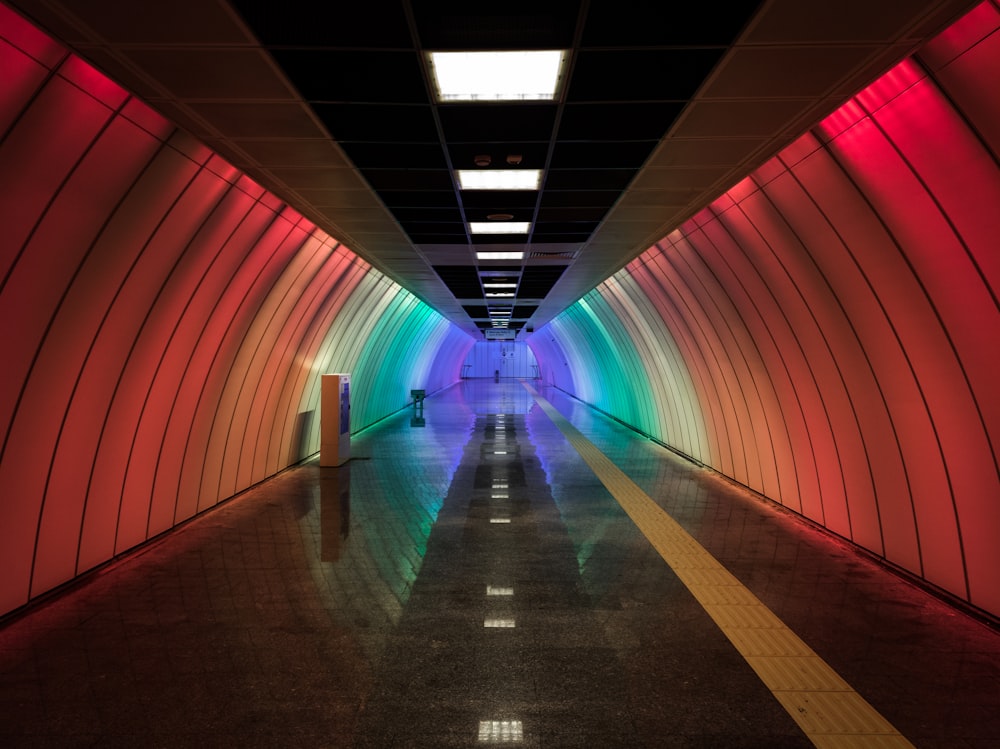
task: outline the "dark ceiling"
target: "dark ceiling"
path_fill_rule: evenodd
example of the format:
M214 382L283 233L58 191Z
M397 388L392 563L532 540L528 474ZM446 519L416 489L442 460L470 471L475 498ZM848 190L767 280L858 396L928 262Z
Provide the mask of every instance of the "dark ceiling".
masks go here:
M620 0L509 0L502 4L429 0L362 0L352 3L305 0L186 0L150 4L110 0L16 0L12 4L298 209L388 275L471 333L489 325L489 309L512 309L511 329L539 327L655 242L975 3L964 0L845 0L835 3L794 0L731 0L727 3L624 2ZM565 79L556 102L435 103L425 54L430 51L567 49ZM544 170L538 191L460 191L454 170L507 168L510 156L520 167ZM529 235L469 234L467 224L499 213L532 224ZM518 283L514 299L485 299L482 277ZM524 261L476 261L476 250L525 250ZM490 166L475 166L486 155Z

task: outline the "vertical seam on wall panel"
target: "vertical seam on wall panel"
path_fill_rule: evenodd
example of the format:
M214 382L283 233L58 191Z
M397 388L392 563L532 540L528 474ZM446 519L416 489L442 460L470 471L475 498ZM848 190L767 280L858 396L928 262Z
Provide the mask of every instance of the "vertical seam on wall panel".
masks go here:
M918 273L888 227L883 222L888 236L893 237L893 243L923 294L939 325L959 369L979 419L984 437L991 449L995 472L1000 478L1000 467L983 414L959 352L938 309ZM880 133L937 209L942 219L949 227L955 239L963 248L967 257L983 281L986 289L990 288L978 265L970 254L968 246L941 205L937 197L895 142L876 119L875 114L858 102L870 122ZM961 519L959 514L952 482L952 470L948 465L936 423L934 432L949 489L962 562L962 568L967 600L971 598L971 591L967 569ZM931 424L935 422L921 386L920 390ZM927 76L926 80L938 91L942 91L936 81ZM919 381L914 371L914 381Z
M400 315L405 315L408 301L401 292L401 287L392 288L396 284L384 275L378 282L386 285L388 291L392 291L392 298L386 306L376 328L378 335L374 342L370 337L358 361L360 388L368 387L370 392L366 403L375 404L376 413L380 413L387 408L381 399L385 395L377 391L381 363L386 358L394 337L400 326Z
M927 79L932 83L941 97L949 103L951 110L965 125L986 152L990 154L994 163L1000 168L1000 153L993 149L973 120L967 117L965 111L958 106L946 86L942 85L939 78L923 60L920 50L910 58L913 64L919 66ZM995 292L986 281L984 276L984 282L999 307L1000 305ZM983 4L992 4L1000 14L1000 3L990 3L985 0ZM983 274L978 264L974 263L978 273ZM1000 28L988 35L1000 34ZM984 40L981 39L971 46L977 46ZM973 47L968 47L962 54L966 53Z
M606 281L610 294L625 314L617 313L622 325L626 328L637 351L641 350L639 358L652 394L649 431L647 436L667 444L672 437L675 441L679 435L670 435L668 407L679 400L677 393L667 385L667 376L660 376L655 366L659 358L654 343L656 337L647 315L649 311L641 294L631 275L627 270L622 270L623 276L615 275L609 281L613 280L616 291L612 290L611 284ZM682 421L677 417L677 429L682 432ZM666 347L659 347L662 352Z
M51 313L37 344L31 361L19 390L3 442L0 446L0 462L5 454L10 435L19 413L26 388L57 317L81 269L93 251L94 246L107 227L111 219L110 215L105 217L93 240L84 252ZM81 165L90 155L96 144L100 142L120 113L123 104L114 109L108 107L109 115L53 193L11 266L11 273L18 264L33 236L49 214L54 204L78 171ZM48 458L48 466L38 509L28 582L29 586L29 598L34 578L38 547L55 457L68 412L64 411L56 435L55 444L56 448ZM130 183L130 191L149 166L149 162ZM46 85L58 76L54 74L46 79ZM126 197L127 191L119 199L116 209ZM82 534L83 517L81 513L80 529ZM75 385L70 394L71 403ZM0 284L1 293L5 284ZM77 376L78 384L80 372Z
M814 367L803 349L801 340L795 333L795 327L790 320L786 310L772 293L776 311L784 321L800 355L804 367L822 405L822 413L837 454L837 464L842 466L834 430L830 419L828 407L822 395L822 390L816 377ZM748 225L756 234L762 244L770 253L789 281L790 285L802 300L817 330L821 330L811 309L804 299L800 289L775 251L772 244L743 208L737 204L734 209L742 215ZM808 412L798 395L798 388L794 388L797 401L800 406L819 491L818 497L821 515L820 523L826 528L826 505L820 471L820 463L815 442L806 416ZM781 214L773 202L763 191L759 191L761 196L780 218ZM741 244L734 238L734 246L740 250L751 266L756 267ZM789 370L780 346L775 347L787 371ZM717 216L723 229L732 236L721 217ZM841 484L846 503L846 490L840 470ZM770 291L769 287L761 276L762 284ZM829 347L824 337L820 334L829 352Z
M226 414L220 412L221 403L217 403L211 422L210 441L215 433L216 424L220 424L220 429L224 428L223 447L223 458L218 467L218 480L212 491L213 496L212 505L217 504L222 494L222 485L225 463L225 452L231 438L236 413L239 409L247 379L249 367L243 370L242 379L234 377L236 366L241 354L250 342L250 333L256 329L251 323L243 332L238 345L234 346L235 354L229 364L229 368L222 381L228 385L239 380L232 406ZM279 299L272 299L270 293L266 293L264 301L275 301L274 307L269 318L261 322L265 333L273 324L277 324L282 302L289 298L293 284L286 282ZM322 251L323 243L317 239L317 244L308 258L303 257L301 267L295 272L295 280L307 274L310 260ZM314 232L309 232L306 239L299 247L294 258L287 263L284 270L289 270L294 261L316 236ZM199 485L199 507L201 503L201 495L204 490L208 465L207 460L202 466L202 475ZM260 345L259 335L252 352L248 352L249 363L253 362ZM253 317L252 323L260 319L259 314ZM283 271L276 280L283 280ZM236 472L238 472L239 458L237 458ZM276 284L271 286L271 290L276 289Z
M620 320L612 309L602 289L613 295L605 280L598 287L588 294L586 299L591 318L595 322L604 341L630 387L625 392L635 394L637 384L648 388L648 378L644 371L635 371L634 365L639 357L633 342L624 330ZM646 433L641 424L642 415L634 397L630 398L618 394L618 388L609 388L614 393L608 410L613 413L617 411L619 420L633 424L642 433ZM610 319L614 321L613 325L609 324ZM626 339L622 340L620 335Z
M148 172L153 164L166 148L165 142L161 140L155 152L138 173L129 186L109 213L107 217L81 261L73 277L74 281L78 276L81 269L87 261L109 225L114 219L124 203L135 188ZM87 350L83 357L83 365L77 373L69 397L70 404L75 400L80 382L97 340L120 290L115 294L111 304L104 312L95 334L87 346ZM74 572L79 575L80 552L90 496L89 486L94 468L92 463L91 471L84 489L80 515L80 522L74 559ZM68 406L61 420L56 439L56 448L50 462L49 475L46 480L43 498L47 497L51 477L52 463L58 451L69 410ZM73 280L62 297L53 314L53 321L57 315L73 283ZM39 347L40 350L51 327L50 323ZM93 450L96 457L99 450L100 439ZM39 523L40 530L42 512L40 512ZM103 424L100 432L103 433Z
M318 362L323 374L331 364L336 352L341 351L340 342L352 328L354 319L360 314L364 299L364 294L359 292L371 272L379 273L373 270L372 266L362 267L359 259L356 255L351 259L348 273L359 278L353 282L342 304L329 310L327 316L332 315L317 333L319 338L314 360ZM299 399L300 406L304 400L315 403L317 390L321 377L309 375L304 382ZM354 369L353 365L339 369Z
M264 205L256 198L219 248L215 258L206 268L204 273L184 306L184 310L178 317L174 330L175 334L201 286L212 271L212 267L223 253L226 247L253 216L258 207L270 212L270 219L265 222L249 245L249 250L244 253L244 259L253 252L281 216L278 212ZM192 346L180 380L181 384L186 381L193 361L198 356L198 350L206 328L210 326L215 318L221 303L239 271L239 266L229 268L227 281L220 295L213 300L211 312L206 316L197 342ZM156 496L156 485L160 470L160 461L177 405L177 400L180 396L179 388L171 405L156 461L156 466L153 470L153 496ZM181 483L179 473L174 494L174 508L171 514L173 524L177 524L177 510L181 497ZM185 426L184 450L182 451L180 463L182 467L187 456L187 448L191 438L191 422ZM198 407L207 382L203 379L194 406L190 411L192 420L197 418ZM217 345L212 359L214 363L218 350ZM153 503L150 501L150 515L152 515Z
M700 332L702 340L706 343L707 349L720 375L723 388L731 404L737 400L732 391L729 380L724 373L724 369L720 364L719 356L715 346L711 345L711 337L705 334L707 316L700 314L692 314L691 319L695 321ZM743 454L743 468L745 473L747 464L745 450L742 446L744 439L744 428L737 416L735 423L737 432L736 437L740 445L740 449ZM660 256L674 271L678 278L683 279L683 275L679 271L672 258L665 253ZM697 303L699 310L704 308L694 293L689 283L685 281L684 285ZM727 428L719 432L726 435L727 442L731 453L734 452L732 439ZM742 485L747 485L734 476L729 476ZM715 325L708 325L707 329L715 332ZM730 470L735 473L737 467L734 463ZM691 308L687 302L683 302L690 312ZM684 240L689 241L686 236ZM720 339L718 344L722 345Z
M758 305L754 296L747 288L740 276L728 261L724 252L715 241L711 239L707 232L702 232L707 243L714 249L719 258L747 299L762 327L766 332L774 351L778 353L778 357L793 392L801 413L802 407L797 388L778 345L767 319ZM768 374L766 379L781 418L779 426L785 435L785 439L791 451L792 439L788 432L785 405L776 388L773 378ZM782 472L779 467L772 434L772 426L762 402L762 408L767 426L768 435L771 448L775 475L778 486L778 502L785 507L784 496L782 488ZM716 211L709 209L712 213L715 225L725 234L729 237L733 245L742 249L729 229ZM791 461L795 495L799 500L799 505L801 509L801 488L799 480L799 467L793 453ZM761 363L766 365L766 359L750 328L746 323L746 318L741 316L747 333L754 343L754 349ZM710 271L722 289L726 287L715 271ZM738 308L731 294L727 292L727 296L734 306ZM760 398L760 388L755 381L755 388ZM781 309L771 294L776 309Z
M692 366L688 363L697 360L703 365L707 365L707 360L701 347L697 346L695 332L690 323L691 315L685 316L679 308L677 299L665 286L665 273L657 266L657 262L667 265L666 251L661 241L656 243L657 257L649 257L642 261L651 283L663 293L659 295L672 312L672 322L675 327L686 331L686 335L678 339L674 336L682 357L692 377L692 383L706 396L710 397L717 391L714 382L704 376L704 366ZM720 454L713 454L713 441L717 444L723 429L716 419L716 410L710 405L701 408L706 443L700 458L703 463L719 470ZM707 411L712 430L708 430L704 415ZM657 312L663 320L661 310L657 305ZM670 330L670 325L664 320L665 326ZM670 248L674 247L672 242Z
M882 385L877 376L873 364L854 323L840 299L834 292L832 286L824 274L820 273L830 290L832 296L841 311L848 326L868 367L872 381L882 403L893 434L905 481L915 528L917 527L911 484L902 449ZM785 165L787 174L800 188L805 196L815 207L851 259L867 286L890 328L894 328L887 312L869 278L862 268L850 246L810 192L791 166ZM879 525L879 536L882 549L881 556L887 559L885 536L882 525L882 516L880 502L875 481L875 473L866 441L862 438L861 443L865 453ZM842 165L824 144L823 150L851 183L860 196L861 191L845 172ZM848 398L859 434L864 434L852 399ZM918 538L917 552L922 575L923 573L923 561ZM862 198L869 206L875 215L874 208L866 198ZM823 141L817 137L818 143ZM815 263L810 253L810 259Z
M145 419L148 405L165 360L175 339L177 332L207 275L253 210L254 202L248 208L233 224L226 237L216 248L211 260L205 264L205 268L196 282L185 291L186 298L173 322L154 369L151 373L139 417L140 425ZM159 441L159 447L150 482L145 537L149 537L155 493L155 485L166 432L166 427ZM209 218L221 211L225 204L235 193L240 192L231 182L200 227L204 230ZM173 267L165 282L169 281L183 258L187 256L199 242L200 231L195 233ZM176 403L176 392L167 412L164 425L169 426ZM135 448L134 440L129 455L129 465ZM171 515L176 514L176 503ZM183 382L183 376L178 379Z
M317 308L308 320L304 320L305 329L298 338L298 352L309 352L308 362L313 362L318 348L317 338L322 327L322 322L330 308L339 308L338 303L346 292L345 289L350 285L348 278L352 259L346 255L340 242L330 236L331 251L327 261L331 266L330 272L337 274L331 285L323 290L324 301ZM277 449L289 444L292 437L289 432L291 403L296 393L302 391L294 384L303 376L302 367L287 367L280 382L276 380L278 398L274 419L281 419L280 425L272 419L266 443L266 450L263 462L266 467L270 455L275 448L274 443L277 439ZM264 470L279 470L285 466L278 465ZM282 403L287 404L282 412ZM295 461L286 458L289 464Z
M49 215L54 204L62 194L82 163L115 119L118 111L105 106L110 114L86 147L68 170L53 192L11 263L7 274L0 282L0 294L2 294L10 277L15 271L37 231ZM14 417L19 409L28 378L26 376L22 383L12 412L12 416L6 428L3 439L0 443L0 461L2 461L14 422ZM48 334L55 316L54 311L41 337L42 342ZM29 374L34 367L42 343L39 343L28 370ZM46 79L46 85L59 76L53 75ZM65 289L59 304L65 300Z
M157 236L163 225L173 213L178 204L191 188L202 172L200 165L196 165L195 170L182 189L178 191L168 208L157 221L147 237L143 245L130 266L103 317L97 333L93 338L96 343L129 279L151 243ZM109 406L99 431L100 435L95 453L95 459L91 467L87 480L85 505L89 502L95 471L111 413L125 374L128 362L131 358L151 313L152 307L150 305L142 322L138 327L127 354L124 358L126 364L119 372L109 400ZM123 496L120 492L117 501L117 507L114 532L112 540L112 557L117 549L117 542ZM157 155L171 149L165 138ZM80 546L78 546L77 567L79 564L79 556ZM81 523L81 537L85 521ZM155 160L150 160L149 165L153 164Z
M193 418L192 426L198 421L212 372L216 371L216 367L222 353L221 344L226 341L239 315L235 313L230 319L215 345L208 369L210 376L202 381L192 410ZM256 276L246 289L251 290L259 284L261 277L266 274L268 266L281 251L286 242L292 242L296 226L293 222L287 220L287 230L282 239L276 241L270 256L261 266ZM178 493L183 485L183 479L190 456L192 431L189 427L183 450L181 465L181 474L178 480ZM247 318L252 319L260 309L266 298L266 291L259 296L252 310L248 312ZM270 226L284 219L279 208L274 211L275 216ZM198 497L195 497L195 514L199 514ZM247 294L243 295L243 302L247 302ZM175 509L174 523L178 522ZM235 312L240 313L243 303ZM299 249L305 241L298 242ZM304 232L304 237L308 238L308 234ZM199 491L202 483L199 479ZM179 493L176 501L180 501Z
M42 94L56 78L61 78L59 71L71 55L67 51L53 67L48 67L48 72L39 83L32 94L24 101L18 114L11 122L8 128L0 137L0 147L4 144L9 136L14 131ZM60 193L66 182L74 172L79 163L78 160L53 194L39 218L28 234L11 263L7 272L0 281L0 295L5 289L10 277L26 249L56 197ZM36 59L25 53L23 53L32 60Z
M786 376L798 410L798 415L801 419L808 441L808 452L817 486L820 486L818 466L812 436L807 427L807 421L805 417L805 410L796 380L792 375L786 359L781 352L781 347L776 340L773 330L773 326L769 324L767 316L763 314L754 297L740 281L741 286L747 295L756 311L777 355L779 361ZM791 463L795 485L794 489L800 509L799 515L806 516L802 509L802 490L800 474L801 470L793 443L792 435L788 432L786 410L782 399L775 390L777 400L782 416L782 422L791 452ZM719 212L709 209L720 230L731 238L733 246L739 249L751 267L756 268L726 223ZM782 308L765 282L760 278L762 286L766 289L770 295L775 308L784 321L787 328L791 331L792 327ZM726 262L731 272L739 279L739 274ZM824 512L822 498L820 497L820 512ZM750 223L751 227L760 234L758 230ZM718 247L712 242L716 249L722 255ZM788 506L782 501L782 506Z
M867 193L861 188L841 161L837 158L836 154L822 138L818 138L823 150L827 152L832 162L839 167L844 177L853 187L860 200L868 206L874 219L884 229L886 236L915 276L912 268L893 233L889 229L880 213L870 199ZM928 419L933 423L924 389L917 375L909 354L901 338L891 315L889 315L881 298L872 285L873 294L886 319L887 324L892 332L910 374L913 383L918 392ZM903 466L904 474L907 474L907 485L910 490L910 504L912 509L916 539L917 550L922 572L924 567L920 526L905 460ZM935 430L934 439L937 444L942 466L947 473L939 436ZM963 575L966 585L966 600L969 596L968 581L963 558ZM901 454L906 454L897 435L897 446ZM891 430L898 435L895 422ZM956 511L952 497L952 510ZM950 476L947 481L951 487Z
M914 64L919 64L924 71L927 79L934 87L937 93L950 104L951 110L966 126L987 153L991 154L995 166L1000 170L1000 156L992 151L978 130L965 115L964 111L958 108L943 86L939 84L937 79L930 70L914 59ZM994 306L1000 309L1000 301L997 296L996 290L992 287L976 258L970 251L968 245L959 231L955 228L946 212L941 208L941 214L948 225L952 227L955 236L965 251L970 263L978 275L984 287L994 302ZM995 469L1000 477L1000 464L998 464L997 452L993 445L987 425L975 396L975 392L970 383L969 389L971 397L977 408L985 437L991 448ZM927 193L936 205L940 206L932 191L928 189ZM956 352L956 358L964 375L965 369L961 365L961 359ZM896 149L904 163L910 166L909 161ZM950 336L946 334L947 338L954 349ZM895 143L887 138L895 150ZM923 180L918 176L919 183L924 184ZM917 172L911 167L912 171L916 177ZM1000 34L1000 30L994 33Z
M100 436L94 448L95 459L91 466L84 489L79 530L74 565L75 573L80 575L80 551L83 543L84 529L90 497L90 488L96 463L96 457L99 452L107 417L98 432ZM158 148L133 181L129 188L110 212L105 222L84 258L88 257L109 224L117 214L122 205L160 156L167 148L165 140L161 140ZM91 341L83 358L83 363L76 377L70 396L71 403L77 396L77 390L100 334L124 285L124 281L112 298L111 302L104 311ZM65 413L59 429L58 446L65 423ZM155 230L162 222L162 217L158 221L151 236L155 234ZM134 269L134 261L125 277ZM46 494L48 490L48 479L46 485Z
M679 407L676 418L683 431L692 430L690 434L684 435L690 455L681 451L688 458L701 464L710 447L702 442L705 429L703 405L694 396L697 392L691 368L684 359L681 345L655 303L631 269L627 268L630 285L635 289L635 303L643 308L645 319L658 321L659 325L648 323L653 341L659 341L661 337L668 338L672 346L662 348L679 376L674 379L678 389L673 395L673 404ZM644 276L651 277L650 252L662 253L661 247L657 244L637 259ZM663 444L670 444L665 436ZM672 449L679 450L679 445L674 445ZM695 458L692 453L696 453L701 457ZM656 283L652 279L648 283Z
M325 343L325 350L321 361L323 370L335 365L338 370L354 369L365 342L362 336L353 334L356 325L369 314L367 302L370 298L370 288L378 283L378 279L370 269L363 274L339 313L331 321L333 335ZM374 273L381 277L381 272L376 270ZM363 330L364 323L359 323ZM348 366L341 366L342 361Z
M801 299L831 360L833 368L851 410L855 426L855 431L860 439L861 431L855 407L841 367L826 332L817 317L812 305L770 242L758 231L762 240L769 248ZM853 542L855 536L849 495L845 478L844 461L840 442L844 437L839 438L830 415L830 405L814 373L815 369L811 361L805 355L803 358L816 384L826 421L829 426L837 461L847 516L850 538ZM802 254L811 264L830 292L831 297L836 298L831 285L815 261L807 245L792 226L781 209L764 188L759 191L761 196L769 204L788 232L802 249ZM741 210L752 226L754 222L747 213ZM838 306L843 310L838 300ZM845 313L845 320L849 319ZM785 173L789 171L786 166Z
M276 358L278 362L293 360L296 353L309 350L306 344L313 339L312 329L317 316L322 316L325 300L343 287L344 271L349 259L337 251L340 246L338 241L327 235L328 241L323 244L331 249L316 275L311 294L308 298L303 294L297 307L299 312L290 328L285 328L284 343L279 353L276 346L272 351L272 358ZM276 370L266 387L267 392L263 404L264 408L274 399L270 412L265 410L262 416L264 421L257 425L257 432L253 438L253 466L263 465L265 473L272 443L276 436L281 441L284 437L284 430L278 431L277 418L287 423L280 413L282 397L289 378L294 377L295 367L289 366ZM263 441L263 460L258 461L258 454ZM266 436L261 438L261 430Z
M685 259L685 262L697 278L717 311L720 318L725 323L736 351L739 355L750 381L758 405L765 421L766 432L770 440L770 423L761 393L761 388L750 364L744 348L729 322L730 316L724 313L717 303L714 295L701 280L701 275ZM760 474L761 487L755 490L764 495L764 476L758 451L757 428L754 423L751 407L741 378L733 367L733 372L739 386L747 414L749 428L753 438L754 452L757 457L757 468ZM696 253L703 265L706 273L714 280L718 288L737 311L739 309L711 264L704 259L701 253ZM760 350L750 333L741 314L740 320L758 358L763 361ZM706 232L702 231L701 234L706 242L718 251L718 249ZM743 461L747 462L745 449ZM720 339L720 343L726 348L725 343ZM771 446L772 456L774 451L772 441ZM715 223L720 223L717 217ZM777 467L774 472L777 476Z

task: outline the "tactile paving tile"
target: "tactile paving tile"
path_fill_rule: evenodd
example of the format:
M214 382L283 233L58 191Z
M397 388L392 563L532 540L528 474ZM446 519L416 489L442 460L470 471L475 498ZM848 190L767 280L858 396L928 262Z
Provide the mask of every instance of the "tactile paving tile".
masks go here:
M535 390L528 383L523 384L645 536L781 704L816 746L840 749L850 747L913 747L902 735L735 577Z

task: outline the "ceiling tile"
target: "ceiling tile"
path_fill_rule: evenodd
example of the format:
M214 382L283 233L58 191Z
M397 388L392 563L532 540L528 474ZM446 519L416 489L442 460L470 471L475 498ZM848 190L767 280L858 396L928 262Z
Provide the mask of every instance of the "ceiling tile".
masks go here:
M278 49L270 50L276 61L306 100L321 102L402 103L421 103L426 101L426 90L421 72L419 56L413 50L389 51L310 49Z
M251 49L192 49L162 48L148 49L128 49L125 54L133 63L146 71L181 99L294 99L294 92L263 51Z
M315 165L340 166L348 168L352 165L344 156L342 150L333 142L327 139L277 139L255 140L244 139L235 142L240 148L263 167L290 166L307 167Z
M445 138L454 143L508 142L533 141L547 143L551 138L558 108L553 104L488 104L475 106L454 104L440 107L440 118Z
M312 104L313 110L334 138L340 141L378 142L439 143L439 138L433 115L429 105L404 105L349 103L320 103Z
M237 138L267 137L279 133L287 137L321 138L327 136L316 124L303 104L295 103L247 102L200 102L189 104L190 110L230 137Z
M806 99L789 99L773 100L763 99L751 101L701 101L692 104L672 133L676 138L693 137L749 137L762 138L782 130L789 121L795 121L811 103Z
M760 4L760 0L728 0L723 6L711 3L672 4L668 7L655 3L631 3L624 7L619 0L590 0L582 42L584 46L616 46L729 45Z
M708 98L725 97L740 98L813 97L821 96L834 86L845 71L860 68L867 58L879 51L875 46L844 45L824 47L743 48L735 50L705 89L703 95Z
M657 50L651 49L609 50L581 50L576 61L568 94L570 102L603 101L657 101L686 100L693 96L722 55L720 48ZM657 71L653 75L646 71Z
M412 42L403 4L389 0L367 0L355 3L339 2L317 3L313 0L281 0L280 4L253 0L231 0L264 45L297 46L332 46L396 48L410 46ZM203 2L203 0L187 0L187 2Z

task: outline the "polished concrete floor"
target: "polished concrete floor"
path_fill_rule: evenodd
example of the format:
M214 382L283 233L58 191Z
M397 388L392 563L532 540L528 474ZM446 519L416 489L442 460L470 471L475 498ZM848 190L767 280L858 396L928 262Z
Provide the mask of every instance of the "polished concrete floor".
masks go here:
M945 604L838 542L555 391L538 387L553 415L519 382L466 381L352 438L352 459L342 468L296 467L195 520L52 600L0 625L0 747L467 747L510 743L528 747L736 747L885 746L1000 748L1000 632ZM692 593L587 463L560 423L567 420L651 499L654 525L664 510L902 736L861 735L843 742L803 729L805 709L789 709Z

